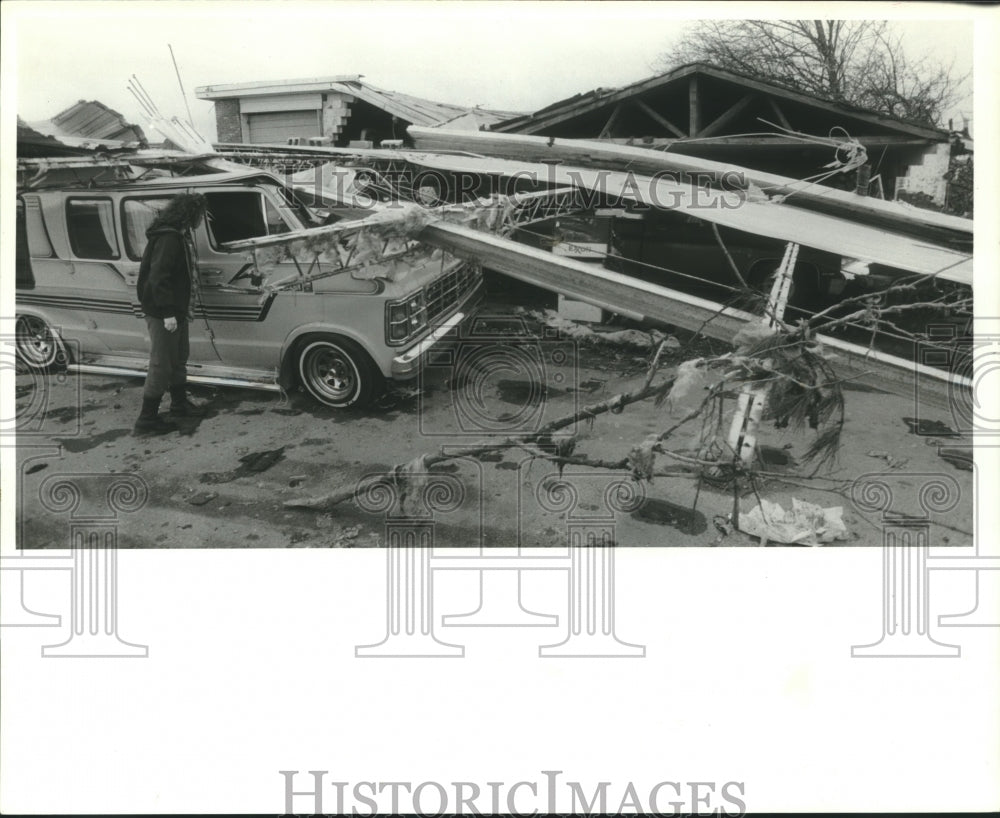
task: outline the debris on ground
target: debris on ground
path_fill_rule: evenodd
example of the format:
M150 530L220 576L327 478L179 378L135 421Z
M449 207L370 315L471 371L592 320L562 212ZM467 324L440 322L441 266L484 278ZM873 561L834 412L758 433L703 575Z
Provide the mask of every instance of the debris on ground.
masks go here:
M660 498L647 497L631 516L635 519L675 528L683 533L694 536L704 533L707 529L707 521L702 513L694 509Z
M674 337L654 329L648 332L630 328L620 329L596 328L562 317L552 310L547 309L543 311L528 311L526 315L552 329L559 331L562 335L585 342L597 344L608 344L653 351L663 340L667 348L680 348L680 342Z
M283 446L278 449L252 452L240 457L241 466L233 470L222 472L208 472L201 475L200 479L201 483L216 484L230 482L244 476L265 471L284 458L285 447Z
M910 433L921 435L932 435L944 437L960 437L961 435L939 420L931 420L924 418L903 417L902 421L908 425Z
M343 547L349 544L350 541L357 539L362 529L359 525L344 528L339 532L333 543L333 547Z
M971 447L941 447L938 451L938 456L959 470L969 471L973 471L973 455Z
M187 499L187 503L191 505L200 506L205 505L218 497L218 493L214 492L199 492Z
M793 497L791 510L786 510L779 504L760 497L760 505L740 517L740 529L743 533L760 538L762 547L770 542L782 544L816 545L850 538L842 519L843 507L824 508Z
M718 534L714 542L715 545L720 544L723 539L731 534L734 530L733 526L730 519L730 515L713 515L713 524Z
M865 454L869 457L881 459L885 460L890 469L896 470L903 467L909 462L909 458L897 458L893 456L888 452L880 450L870 450Z
M789 451L789 444L782 448L774 446L759 444L757 448L757 452L759 460L765 467L778 468L793 468L799 465L794 457Z

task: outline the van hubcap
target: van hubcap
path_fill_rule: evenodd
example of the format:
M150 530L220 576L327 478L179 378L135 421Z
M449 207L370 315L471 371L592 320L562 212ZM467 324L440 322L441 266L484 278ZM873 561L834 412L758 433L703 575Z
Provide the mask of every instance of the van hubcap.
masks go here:
M324 345L309 352L303 367L305 376L315 391L325 398L335 401L342 401L351 397L357 388L358 376L353 361L341 350L336 347Z
M17 320L16 329L16 341L17 349L26 363L38 366L47 366L54 362L56 355L56 345L54 339L45 322L38 318L31 316L22 316Z

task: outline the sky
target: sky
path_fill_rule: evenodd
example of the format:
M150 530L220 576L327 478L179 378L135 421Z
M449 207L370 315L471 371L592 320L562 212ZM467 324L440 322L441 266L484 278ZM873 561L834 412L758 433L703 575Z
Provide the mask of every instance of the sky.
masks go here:
M195 126L209 139L215 138L213 105L195 98L195 87L213 84L361 73L373 85L451 103L527 112L592 88L619 86L653 75L656 59L681 40L693 17L722 14L739 16L793 16L779 4L581 3L319 2L73 2L4 1L4 83L11 86L10 67L15 71L16 112L28 122L45 120L81 99L96 99L121 112L129 121L144 125L142 113L125 86L134 73L164 114L186 118L185 104L168 46L172 46ZM967 21L940 20L899 22L907 47L954 63L959 74L972 69L972 25ZM838 6L839 14L877 16L890 7L872 4ZM963 9L934 4L915 4L924 16L962 15ZM954 112L971 111L971 93Z

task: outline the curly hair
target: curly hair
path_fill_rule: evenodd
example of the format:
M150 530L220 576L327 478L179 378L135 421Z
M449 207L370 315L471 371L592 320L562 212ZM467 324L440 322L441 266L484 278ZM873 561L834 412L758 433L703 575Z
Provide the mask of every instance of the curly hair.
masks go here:
M207 203L205 197L201 194L177 194L157 216L147 231L167 227L179 230L184 230L195 227L200 221L206 211Z

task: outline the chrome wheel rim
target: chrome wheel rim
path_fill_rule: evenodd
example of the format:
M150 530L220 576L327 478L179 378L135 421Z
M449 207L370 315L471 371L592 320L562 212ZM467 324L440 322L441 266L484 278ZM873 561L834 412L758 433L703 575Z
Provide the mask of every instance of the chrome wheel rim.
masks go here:
M48 366L55 362L57 355L57 344L48 326L43 320L33 316L21 316L16 322L16 348L23 361L31 366L40 367Z
M341 348L327 342L322 342L308 347L303 356L301 372L304 382L312 393L322 401L334 404L341 404L350 400L357 393L360 376L353 360Z

